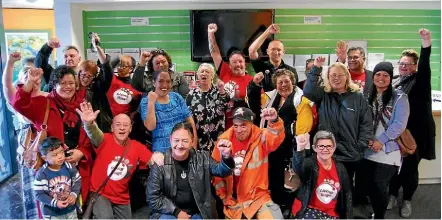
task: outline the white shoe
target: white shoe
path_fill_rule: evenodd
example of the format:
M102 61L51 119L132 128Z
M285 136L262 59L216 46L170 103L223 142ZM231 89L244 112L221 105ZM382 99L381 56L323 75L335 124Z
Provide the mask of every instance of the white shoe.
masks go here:
M387 208L385 209L389 210L393 209L393 206L394 208L397 204L397 202L396 197L391 195L389 199Z
M409 218L411 216L412 212L412 206L411 201L405 200L404 200L402 204L402 207L400 211L401 217L405 218Z

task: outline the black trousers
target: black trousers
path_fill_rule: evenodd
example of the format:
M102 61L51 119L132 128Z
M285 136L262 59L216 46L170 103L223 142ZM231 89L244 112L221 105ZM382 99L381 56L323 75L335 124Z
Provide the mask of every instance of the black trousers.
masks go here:
M350 184L352 190L353 206L358 205L365 204L369 203L368 202L366 198L367 194L364 189L363 187L363 183L361 178L364 174L360 172L360 161L356 161L358 162L340 162L343 164L347 171Z
M290 162L289 158L284 158L278 151L275 155L274 151L273 153L269 154L269 168L268 172L269 180L269 188L272 200L272 201L280 206L283 212L285 211L282 209L290 208L294 200L294 194L287 191L284 186L284 171L287 166Z
M390 184L390 189L389 193L397 198L399 190L402 185L403 189L403 199L406 200L411 201L414 194L418 187L419 177L418 166L421 159L415 154L409 155L403 159L402 167L401 168L400 173L395 175L392 180Z
M365 175L361 176L363 181L364 187L367 191L371 202L374 213L375 219L384 219L389 198L388 193L389 184L394 175L397 173L398 168L397 166L380 163L365 159L361 161L360 171Z

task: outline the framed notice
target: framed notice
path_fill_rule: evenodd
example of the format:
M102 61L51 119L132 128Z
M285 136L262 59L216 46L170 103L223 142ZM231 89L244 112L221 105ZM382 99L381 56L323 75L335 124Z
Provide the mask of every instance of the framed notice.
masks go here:
M195 71L184 71L183 74L187 81L189 85L189 89L190 88L192 89L197 87L197 81L195 73Z

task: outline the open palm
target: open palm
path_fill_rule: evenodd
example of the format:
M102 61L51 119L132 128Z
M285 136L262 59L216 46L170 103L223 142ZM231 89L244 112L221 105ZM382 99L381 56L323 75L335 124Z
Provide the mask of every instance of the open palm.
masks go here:
M92 107L90 103L88 102L84 102L80 104L80 109L76 109L77 113L79 114L82 121L87 124L92 124L95 120L100 111L101 110L98 110L94 112Z

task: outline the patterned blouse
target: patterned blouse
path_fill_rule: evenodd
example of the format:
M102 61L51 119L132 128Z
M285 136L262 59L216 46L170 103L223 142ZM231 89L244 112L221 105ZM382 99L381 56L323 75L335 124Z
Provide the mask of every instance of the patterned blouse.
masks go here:
M216 87L212 85L211 89L207 92L202 92L199 88L195 88L190 91L186 98L186 103L192 113L196 126L198 138L198 149L200 149L212 151L214 147L217 137L225 131L225 112L227 108L227 104L231 99L225 94L221 95Z
M169 103L165 104L155 103L156 126L152 133L152 152L158 152L165 153L170 147L170 141L169 139L172 129L177 123L185 121L191 114L184 101L184 100L180 94L173 92L169 92ZM141 99L139 110L141 117L143 121L147 118L147 112L148 100L146 96Z

